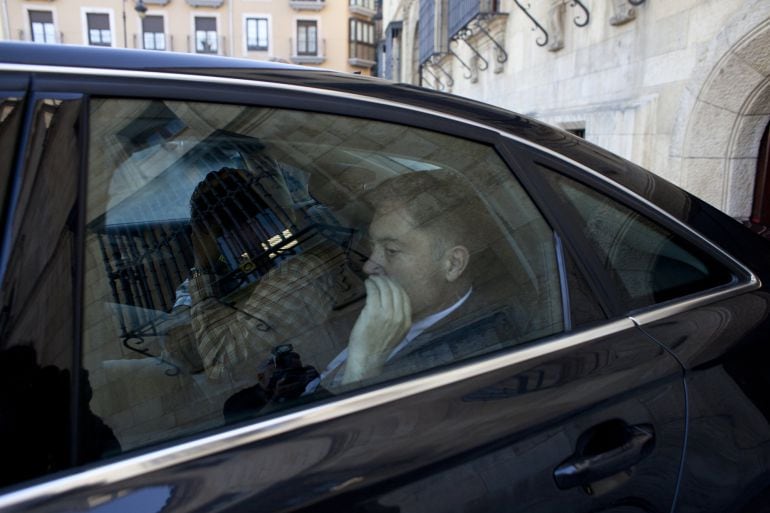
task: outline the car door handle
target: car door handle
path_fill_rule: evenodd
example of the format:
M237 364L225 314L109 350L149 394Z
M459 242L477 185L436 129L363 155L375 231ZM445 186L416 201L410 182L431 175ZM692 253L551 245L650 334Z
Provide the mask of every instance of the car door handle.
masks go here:
M655 439L653 427L648 424L630 426L621 421L609 421L593 428L584 434L578 442L578 449L575 454L560 464L554 471L554 476L557 486L561 489L566 489L578 486L586 486L592 483L629 469L643 459L653 448ZM592 447L603 445L601 441L607 439L619 441L619 445L597 452L592 451Z

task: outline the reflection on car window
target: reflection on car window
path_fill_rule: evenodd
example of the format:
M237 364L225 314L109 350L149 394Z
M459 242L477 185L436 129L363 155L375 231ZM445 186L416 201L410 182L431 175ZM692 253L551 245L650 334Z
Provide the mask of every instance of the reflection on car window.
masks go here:
M0 211L2 211L6 199L12 171L15 161L14 157L17 137L18 137L21 124L21 112L22 98L18 97L10 97L0 95L0 155L5 156L0 161Z
M731 282L734 278L729 271L707 254L673 233L632 210L571 179L547 169L545 175L563 199L574 207L581 220L583 232L600 258L604 267L614 277L632 309L660 303Z
M78 99L60 100L44 98L31 103L31 126L13 221L7 236L12 243L0 290L0 442L3 463L0 467L0 487L69 468L75 461L85 463L118 453L120 448L116 438L107 425L88 408L92 382L88 373L72 370L76 311L73 301L76 263L77 231L73 222L76 218L80 155L78 148L80 133L82 106ZM79 428L76 453L70 429L73 425L72 412L79 402L78 418ZM4 124L17 114L6 112L11 117L0 117L0 129L9 128ZM74 384L80 393L78 403L72 404ZM15 151L4 139L2 147L11 149L3 155L10 156Z
M93 408L115 432L125 450L249 418L503 349L565 330L563 306L553 233L494 150L484 145L415 128L344 117L283 110L187 102L103 99L92 101L86 236L87 253L84 364L94 378Z

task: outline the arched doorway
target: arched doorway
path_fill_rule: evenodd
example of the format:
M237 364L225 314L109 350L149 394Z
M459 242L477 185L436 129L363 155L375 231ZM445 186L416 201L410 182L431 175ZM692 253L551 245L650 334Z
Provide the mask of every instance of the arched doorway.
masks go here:
M770 226L770 124L769 122L764 131L760 145L757 161L757 170L754 193L752 211L750 219L753 224L757 224L765 226Z
M765 0L746 0L708 45L699 64L693 70L681 100L672 133L670 155L678 173L677 183L719 209L740 220L750 221L755 216L754 205L767 205L770 198L766 183L770 180L768 172L764 172L765 187L756 186L755 178L759 178L757 163L761 141L768 138L766 128L770 119L770 64L767 60L767 42L770 38L770 3ZM760 201L755 200L755 192L762 191ZM765 218L770 225L770 218Z

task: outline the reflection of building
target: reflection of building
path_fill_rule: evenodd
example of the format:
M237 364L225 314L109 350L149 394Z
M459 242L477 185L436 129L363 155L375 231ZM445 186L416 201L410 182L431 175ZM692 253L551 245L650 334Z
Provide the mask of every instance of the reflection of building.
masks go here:
M1 38L41 42L137 48L171 51L213 54L306 64L343 71L369 73L375 63L375 29L373 19L376 12L376 0L264 0L260 2L211 0L105 0L96 4L78 1L75 5L63 0L41 1L3 0Z
M270 195L266 182L275 178L270 173L279 173L279 168L254 168L264 147L255 139L223 131L215 131L177 159L131 194L111 202L107 212L89 222L88 230L96 235L88 240L92 254L100 254L107 276L122 340L129 349L138 349L135 341L157 336L175 302L177 290L195 264L192 252L190 217L193 197L197 196L196 213L202 229L216 234L221 261L209 262L223 274L221 286L251 283L273 267L280 258L273 250L287 255L298 243L293 233L301 234L282 205ZM136 120L118 132L132 153L141 154L143 148L179 138L168 126L184 123L166 108L169 118L160 117L161 105L154 103ZM242 170L246 178L238 184L225 184L227 170Z
M533 116L572 131L635 162L680 185L737 218L751 216L770 225L770 183L767 158L759 158L761 147L768 153L768 124L770 120L770 3L765 0L737 0L722 2L686 2L647 0L618 0L599 2L492 0L383 0L382 76L474 98Z

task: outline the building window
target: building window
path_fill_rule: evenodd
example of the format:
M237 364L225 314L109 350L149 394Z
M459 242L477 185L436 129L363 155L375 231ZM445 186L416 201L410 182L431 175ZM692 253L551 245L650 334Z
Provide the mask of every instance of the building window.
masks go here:
M29 11L30 22L31 26L32 41L40 43L56 43L55 29L53 21L53 13L50 11Z
M349 58L352 65L365 65L372 66L375 62L375 46L374 23L360 20L352 17L349 21Z
M578 137L585 139L586 135L586 122L582 120L578 121L566 121L559 124L559 126L568 132Z
M210 17L195 17L195 30L196 52L201 53L216 54L218 50L217 41L216 18Z
M86 16L88 31L88 44L95 46L112 46L112 40L109 19L109 15L105 13L87 13Z
M162 16L156 15L149 15L144 17L142 21L143 35L143 48L151 50L166 50L164 27L164 20Z
M585 128L568 128L570 129L566 129L566 131L581 138L585 138Z
M350 7L359 7L367 9L372 11L376 10L375 0L349 0Z
M247 18L246 23L247 45L247 50L252 51L268 51L268 20L265 18Z
M297 22L297 55L318 55L318 45L317 22L309 20L301 20Z

